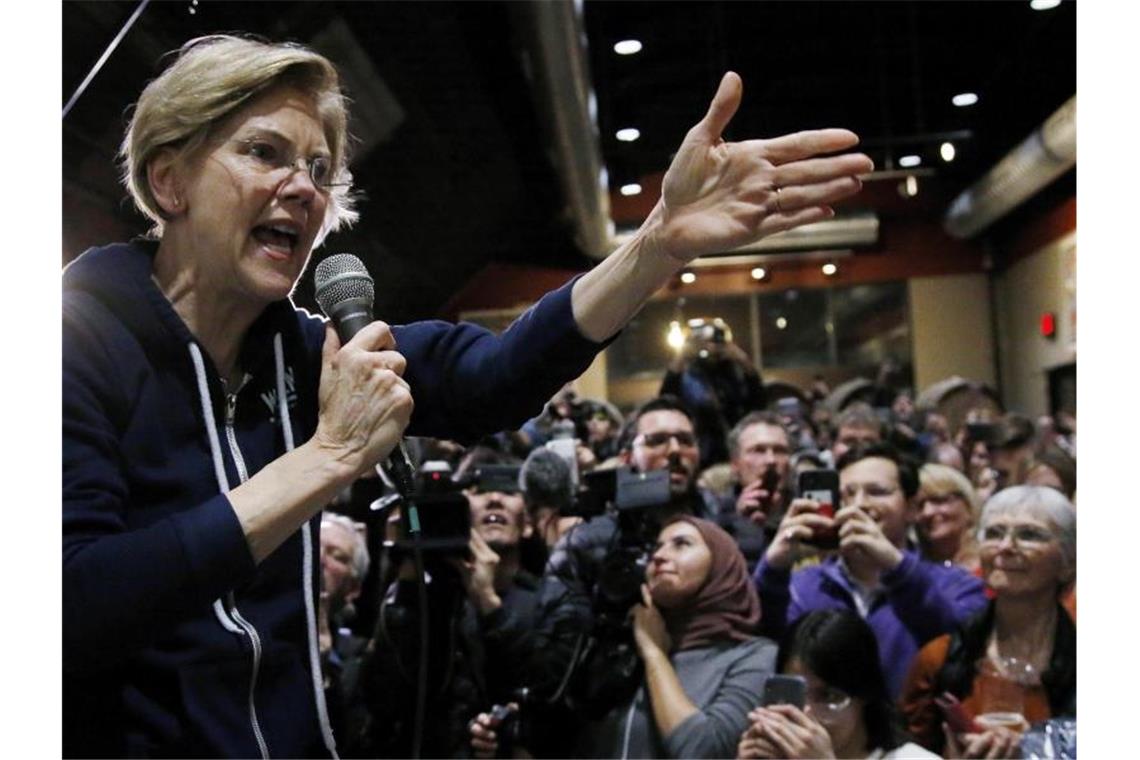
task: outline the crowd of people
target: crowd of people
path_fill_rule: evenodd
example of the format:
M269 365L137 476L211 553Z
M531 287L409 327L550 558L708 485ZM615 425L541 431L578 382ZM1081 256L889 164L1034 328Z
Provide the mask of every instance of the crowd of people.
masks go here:
M456 576L455 610L436 622L467 620L453 643L431 649L441 675L430 686L440 708L427 727L431 753L443 756L704 757L781 758L848 757L1019 757L1021 740L1060 720L1075 720L1075 422L975 410L953 431L938 409L915 410L905 388L888 409L857 400L830 415L822 392L772 402L729 419L723 447L729 458L702 467L699 419L682 400L667 393L645 401L624 418L606 402L579 397L567 386L523 429L553 431L574 444L560 452L549 433L490 435L471 448L417 441L425 456L440 456L470 506L471 544ZM385 727L380 745L363 733L346 752L397 757L411 745L390 726L411 727L410 702L396 698L371 724ZM607 472L616 482L633 474L661 474L657 499L638 505L610 489L607 510L596 513L594 492ZM835 505L801 497L800 472L835 471ZM798 675L806 684L801 700L772 700L765 685L776 674ZM504 594L521 577L525 592L488 605L480 576ZM484 483L479 465L508 469L513 476ZM366 690L336 696L368 705ZM391 682L375 675L374 689L390 692ZM588 424L605 417L605 435Z
M640 307L691 258L832 215L830 203L854 193L871 165L845 129L738 142L720 138L742 95L739 76L726 74L705 116L687 135L665 177L661 200L637 235L593 270L546 296L500 336L470 324L373 322L349 337L288 300L315 244L357 214L349 191L345 101L332 63L304 47L219 35L189 43L138 100L123 145L124 182L154 228L150 238L89 250L64 273L63 428L63 597L64 751L67 756L884 757L1008 757L1030 742L1075 733L1075 421L975 410L955 430L937 409L916 409L907 388L879 384L884 397L831 410L818 383L801 397L770 398L757 369L716 322L693 331L694 344L663 372L662 392L624 414L606 401L578 398L570 385ZM407 434L419 472L414 490L392 488L373 472ZM363 510L350 494L370 493Z

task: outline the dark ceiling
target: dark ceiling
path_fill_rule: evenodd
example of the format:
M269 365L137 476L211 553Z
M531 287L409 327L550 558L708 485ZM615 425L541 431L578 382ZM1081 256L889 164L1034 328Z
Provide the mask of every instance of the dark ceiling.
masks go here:
M221 31L241 31L313 44L340 65L361 116L352 127L361 144L352 170L363 196L361 221L354 230L333 235L319 254L349 250L362 257L379 282L377 312L394 321L431 316L474 274L491 261L580 269L591 261L578 249L557 170L549 125L541 115L526 15L534 7L520 2L179 2L150 2L63 122L65 263L86 247L146 230L117 183L113 162L131 101L161 69L160 56L194 36ZM729 139L774 135L805 128L842 125L858 132L879 169L890 168L906 153L920 154L926 175L918 198L903 200L890 182L871 183L855 205L877 210L884 220L909 214L938 219L954 196L979 177L1076 92L1076 12L1074 2L1037 12L1026 2L585 2L583 10L590 75L597 97L602 156L613 188L662 171L688 127L702 115L724 69L739 71L745 83L745 102L730 128ZM63 4L63 94L68 99L139 5L135 3L69 1ZM1075 171L1070 171L1026 206L1075 192ZM642 40L642 53L618 57L612 44L627 37ZM946 134L953 134L958 156L948 165L937 154ZM956 109L949 99L967 89L980 95L977 105ZM616 129L633 126L642 134L633 144L616 141ZM1025 207L986 233L1017 222ZM297 300L308 304L308 285L301 285Z

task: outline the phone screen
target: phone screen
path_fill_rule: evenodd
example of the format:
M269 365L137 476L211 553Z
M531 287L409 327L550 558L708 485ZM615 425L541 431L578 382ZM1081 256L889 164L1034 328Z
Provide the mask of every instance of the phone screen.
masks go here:
M816 501L819 505L819 514L833 518L839 507L839 480L837 471L828 469L819 469L800 472L797 491L800 497ZM838 534L835 528L822 531L816 529L810 543L823 548L836 548L838 544Z
M777 674L769 677L765 682L761 705L766 706L778 704L790 704L802 709L805 705L807 687L806 680L802 676Z

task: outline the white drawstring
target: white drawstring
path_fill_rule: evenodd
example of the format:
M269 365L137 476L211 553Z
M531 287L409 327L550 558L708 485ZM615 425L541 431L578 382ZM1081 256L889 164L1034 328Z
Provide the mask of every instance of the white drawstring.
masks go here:
M313 533L316 529L314 520L301 527L303 547L302 567L303 577L303 592L305 604L309 650L309 662L319 723L325 745L333 758L338 758L335 742L327 712L319 654L316 612L314 603L313 570L314 555L313 542ZM288 408L285 378L282 335L278 332L274 338L274 346L279 420L282 426L286 451L291 451L295 447Z

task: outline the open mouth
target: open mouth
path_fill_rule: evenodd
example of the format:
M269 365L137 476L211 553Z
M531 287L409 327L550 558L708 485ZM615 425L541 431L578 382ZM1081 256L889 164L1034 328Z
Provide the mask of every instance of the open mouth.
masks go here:
M271 253L283 258L291 256L296 249L300 236L298 230L291 224L276 223L255 226L251 235Z
M497 513L489 513L482 518L481 525L497 525L505 527L508 526L508 521L504 515Z

